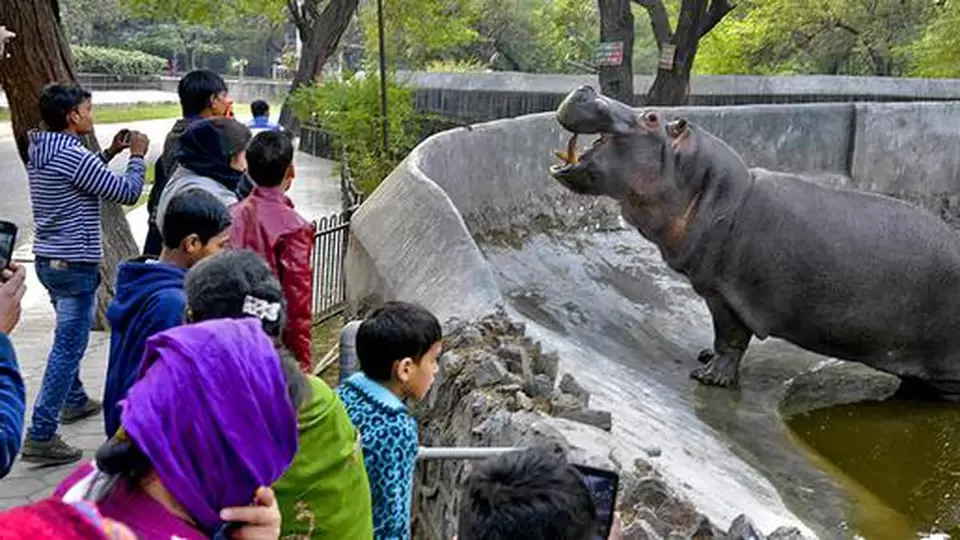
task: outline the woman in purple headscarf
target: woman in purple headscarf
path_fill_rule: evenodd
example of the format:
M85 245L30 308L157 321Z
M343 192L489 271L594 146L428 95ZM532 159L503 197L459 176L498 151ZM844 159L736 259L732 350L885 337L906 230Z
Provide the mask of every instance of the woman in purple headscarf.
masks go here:
M78 497L96 502L104 517L120 519L145 540L179 537L186 539L229 538L244 524L230 521L222 511L262 501L262 486L271 486L289 466L297 450L297 401L303 390L287 383L298 368L281 358L256 319L229 320L220 319L175 328L156 335L147 341L142 376L121 404L121 430L97 452L96 467L81 468L59 486L54 495L69 501Z

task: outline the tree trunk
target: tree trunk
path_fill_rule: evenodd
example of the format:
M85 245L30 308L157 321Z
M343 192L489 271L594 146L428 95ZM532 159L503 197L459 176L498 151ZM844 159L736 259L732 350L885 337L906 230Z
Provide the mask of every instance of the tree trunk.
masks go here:
M683 0L676 31L670 38L670 44L675 46L672 68L667 69L659 66L656 78L646 97L646 105L670 106L685 105L688 99L690 75L697 52L700 38L707 34L734 7L726 0Z
M320 76L327 61L335 53L341 38L357 9L359 0L330 0L320 14L316 11L318 0L305 0L302 8L297 7L295 3L288 2L289 9L297 27L300 38L303 44L296 74L290 90L291 94L301 87L313 85ZM294 116L289 100L285 100L281 110L279 124L289 131L299 132L299 121Z
M27 131L41 125L39 110L39 94L44 85L56 81L75 81L70 50L59 23L59 14L56 0L4 0L0 5L0 21L17 34L17 38L8 44L9 58L0 61L0 84L6 94L11 113L13 132L21 158L26 164L27 158ZM113 294L117 263L135 254L137 249L122 207L113 203L103 203L102 207L103 219L102 223L104 254L101 276L103 284L98 292L98 310L94 329L106 329L105 310ZM99 145L92 134L84 139L87 147L94 151L99 151Z
M629 105L635 103L632 57L634 41L634 19L632 13L630 0L598 0L598 5L601 23L601 43L616 42L622 42L623 51L621 63L616 66L598 66L599 78L602 93Z

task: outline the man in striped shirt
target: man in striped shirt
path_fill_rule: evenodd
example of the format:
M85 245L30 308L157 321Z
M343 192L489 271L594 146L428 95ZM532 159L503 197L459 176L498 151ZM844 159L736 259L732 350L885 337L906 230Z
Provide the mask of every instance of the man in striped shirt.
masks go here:
M31 131L27 170L35 227L34 251L38 278L48 292L56 312L56 328L43 379L21 455L24 462L51 464L71 463L81 459L82 451L63 442L57 434L58 424L75 422L101 412L101 404L87 396L79 377L80 363L86 349L96 305L96 291L100 283L99 266L102 257L100 200L130 205L137 201L143 189L145 168L144 158L149 142L145 135L127 130L118 133L109 149L98 154L91 153L83 145L81 137L93 131L91 94L77 85L55 83L45 87L40 94L40 110L47 131ZM116 175L106 166L110 159L128 147L131 155L124 176Z

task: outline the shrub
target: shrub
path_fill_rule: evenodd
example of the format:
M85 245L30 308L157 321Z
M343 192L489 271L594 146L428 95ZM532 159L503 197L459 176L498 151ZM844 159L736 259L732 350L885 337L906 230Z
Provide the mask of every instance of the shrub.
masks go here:
M163 58L138 51L95 46L75 46L71 48L76 70L81 73L97 73L126 76L153 75L159 74L167 68L167 61Z
M453 73L482 72L487 71L487 66L478 61L470 59L464 60L437 60L426 63L425 70L429 72L444 73Z
M412 149L418 143L419 126L423 119L415 113L412 89L398 82L392 75L388 75L387 93L388 111L389 148L386 156L381 155L382 137L380 118L380 81L377 75L339 80L329 79L320 85L301 88L291 95L291 104L296 115L304 123L320 127L334 136L336 144L345 144L349 154L350 168L359 190L368 196Z

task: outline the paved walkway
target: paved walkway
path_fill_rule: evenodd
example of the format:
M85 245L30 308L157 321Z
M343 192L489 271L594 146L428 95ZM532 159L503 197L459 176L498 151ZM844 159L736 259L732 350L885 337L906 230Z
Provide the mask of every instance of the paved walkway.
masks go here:
M33 402L39 389L54 327L54 312L31 266L28 273L28 292L23 304L24 312L20 325L12 335L27 386L28 406L25 424L29 425ZM334 171L334 162L299 153L296 158L298 175L290 194L302 215L311 220L340 210L339 180ZM9 476L0 481L0 509L16 506L47 496L55 485L76 466L39 468L18 462ZM90 395L99 398L102 394L109 340L106 333L96 332L91 335L90 344L82 366L82 379ZM67 442L83 448L87 458L92 458L94 450L103 442L102 415L74 425L63 427L61 433ZM8 186L14 181L25 185L23 169L18 159L14 162L7 162L4 158L11 155L16 158L15 148L11 153L12 138L4 139L0 130L0 165L8 176L3 183ZM146 236L146 209L142 206L127 214L135 238L141 246ZM172 121L137 123L136 128L146 130L153 141L161 140ZM109 139L117 126L104 126L100 128L101 137ZM29 254L29 244L20 248L22 254ZM122 167L123 163L119 157L113 167ZM0 197L0 207L7 208L2 202ZM26 204L25 198L20 204Z

